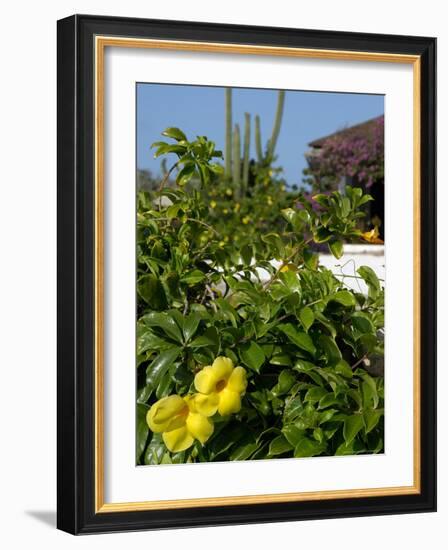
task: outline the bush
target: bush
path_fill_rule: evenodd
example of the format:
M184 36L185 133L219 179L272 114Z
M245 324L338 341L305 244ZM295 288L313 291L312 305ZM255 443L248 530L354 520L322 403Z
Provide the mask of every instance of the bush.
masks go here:
M369 361L383 354L384 290L372 269L360 267L357 274L368 284L368 296L350 290L327 269L321 267L314 246L325 244L337 259L343 254L343 243L363 237L357 226L362 205L372 199L358 188L347 187L345 194L318 195L311 199L299 194L290 207L274 212L276 232L271 223L231 239L222 234L223 221L211 202L210 193L219 186L228 185L215 159L222 156L205 136L191 142L179 129L169 128L163 133L175 143L157 142L157 154L176 153L177 160L154 194L143 190L138 192L137 245L137 381L137 464L152 464L376 453L383 451L384 426L383 419L384 393L383 378L369 374ZM169 176L177 170L176 188L164 188Z

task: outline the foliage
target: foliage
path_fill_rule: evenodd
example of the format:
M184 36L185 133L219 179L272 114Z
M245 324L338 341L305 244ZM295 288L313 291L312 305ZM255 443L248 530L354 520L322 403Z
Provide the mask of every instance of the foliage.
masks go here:
M220 157L212 142L203 136L192 142L179 130L172 127L163 133L175 143L156 142L156 154L175 153L178 159L168 173L177 172L175 188L166 188L166 175L155 195L143 189L138 194L137 241L137 464L151 464L374 453L383 451L384 425L383 419L384 393L383 378L369 374L369 361L383 354L384 289L372 269L360 267L357 272L369 288L368 296L351 290L321 265L313 245L326 246L337 259L343 254L343 242L361 238L358 224L361 206L372 199L359 188L347 188L345 194L318 195L311 199L299 194L287 207L275 212L276 224L257 225L255 231L242 232L238 239L224 239L223 224L210 196L217 185L229 185L214 159ZM244 369L244 382L239 391L239 408L215 409L197 435L185 419L179 425L177 415L203 414L196 400L208 395L203 382L207 367L216 365L217 357ZM176 419L169 429L164 415L164 431L182 424L186 444L169 443L171 452L164 441L164 432L149 429L147 417L154 428L155 412L163 407L168 396L176 396L169 414ZM244 200L257 202L257 193L241 199L241 211L245 208Z
M346 134L341 133L326 139L317 154L308 156L310 168L305 170L305 174L309 176L306 182L311 185L314 190L323 191L335 189L342 178L356 178L358 184L368 188L376 181L384 178L384 117L379 117L372 125L370 132L361 134L355 132Z

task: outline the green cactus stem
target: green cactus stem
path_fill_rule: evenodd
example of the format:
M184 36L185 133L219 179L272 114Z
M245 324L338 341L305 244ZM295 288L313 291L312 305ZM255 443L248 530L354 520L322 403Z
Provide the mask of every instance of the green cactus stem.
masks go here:
M243 162L243 186L244 192L247 190L249 178L249 172L250 150L250 145L251 123L251 118L249 113L245 113L244 143Z
M263 154L262 145L261 134L260 119L259 115L256 115L255 120L255 141L257 156L258 162L261 163L263 159Z
M237 189L240 184L241 163L240 154L241 156L240 147L240 132L239 125L236 123L233 136L233 181Z
M225 106L226 128L225 151L225 174L229 179L232 174L232 88L225 88Z
M280 90L278 93L277 107L274 125L272 131L271 137L268 143L267 156L272 160L274 156L277 141L281 126L284 106L285 92L284 90Z

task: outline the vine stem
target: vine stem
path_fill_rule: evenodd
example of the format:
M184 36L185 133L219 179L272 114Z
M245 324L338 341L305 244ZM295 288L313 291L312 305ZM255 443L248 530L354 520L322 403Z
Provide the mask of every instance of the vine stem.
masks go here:
M160 193L162 192L170 176L174 169L178 166L179 162L178 160L167 172L160 184L158 191ZM160 211L162 206L161 202L162 198L160 195L159 200L159 209Z
M367 359L368 355L366 354L364 354L360 359L351 366L351 369L353 369L357 367L359 365L366 359Z
M310 243L313 239L311 238L306 241L302 243L294 249L292 253L284 260L277 270L272 276L264 285L264 290L265 290L270 287L271 284L277 280L280 274L282 269L286 266L293 257L299 252L302 247Z

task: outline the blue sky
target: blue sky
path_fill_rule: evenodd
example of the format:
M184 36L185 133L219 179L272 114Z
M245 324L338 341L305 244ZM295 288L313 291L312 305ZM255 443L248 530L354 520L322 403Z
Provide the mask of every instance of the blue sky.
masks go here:
M198 135L205 135L216 143L218 148L224 150L225 129L224 88L218 87L172 85L140 83L137 87L137 168L148 169L155 175L160 174L160 158L155 160L149 146L155 141L162 139L160 135L165 128L171 126L180 127L190 139ZM377 95L318 92L286 91L282 125L276 149L277 159L276 165L284 168L283 176L289 184L300 183L302 179L302 171L306 166L304 155L310 141L384 113L384 96ZM242 132L244 125L244 112L252 114L252 133L251 156L255 159L254 132L255 115L260 115L263 147L270 136L275 114L277 99L277 90L233 88L233 124L238 123Z

